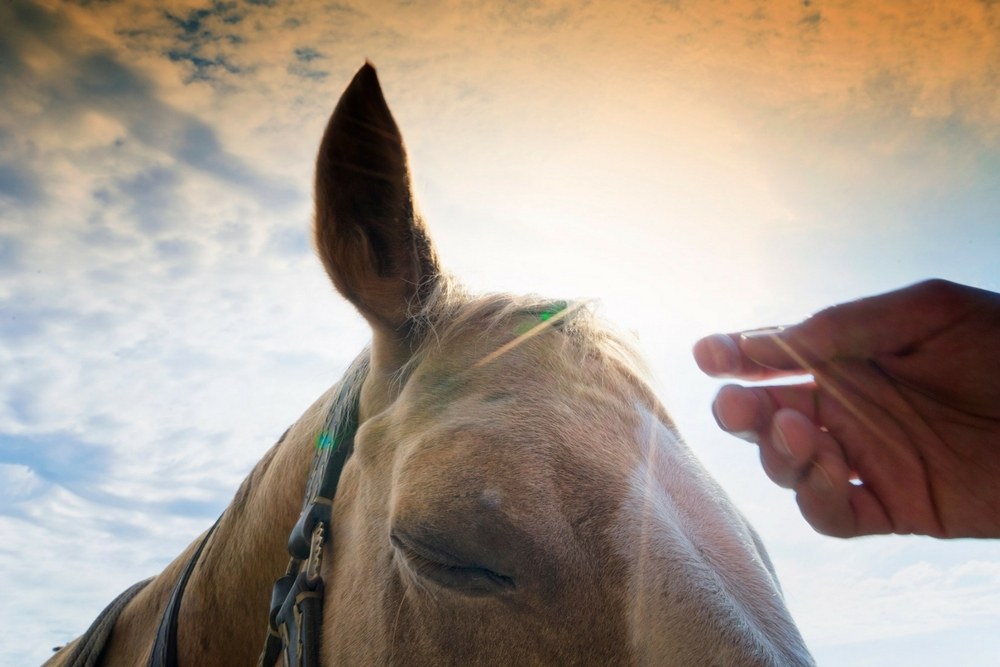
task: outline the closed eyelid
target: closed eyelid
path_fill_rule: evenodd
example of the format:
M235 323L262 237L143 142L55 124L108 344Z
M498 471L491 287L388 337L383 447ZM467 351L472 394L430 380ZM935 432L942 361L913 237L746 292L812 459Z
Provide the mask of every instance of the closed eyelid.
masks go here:
M475 597L513 590L515 586L513 578L480 564L456 556L442 549L422 541L410 538L399 531L394 531L390 537L391 542L402 558L404 567L413 575L433 582L441 586Z

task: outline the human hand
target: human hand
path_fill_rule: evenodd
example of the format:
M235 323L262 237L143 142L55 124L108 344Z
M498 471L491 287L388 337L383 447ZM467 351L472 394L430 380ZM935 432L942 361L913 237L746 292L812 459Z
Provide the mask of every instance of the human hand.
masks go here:
M940 537L1000 537L1000 294L939 280L931 280L889 293L831 307L792 327L713 335L698 341L693 350L698 365L709 375L755 381L809 374L813 380L799 383L749 387L728 384L720 390L712 407L721 428L759 444L764 471L775 483L794 490L802 514L818 532L843 537L882 533L922 534Z

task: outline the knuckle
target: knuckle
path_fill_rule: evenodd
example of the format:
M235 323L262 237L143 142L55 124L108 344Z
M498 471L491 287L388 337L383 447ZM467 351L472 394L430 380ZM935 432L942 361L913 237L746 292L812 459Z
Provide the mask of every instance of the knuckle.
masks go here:
M928 308L938 313L938 317L945 319L952 319L957 318L968 311L977 301L976 290L964 285L938 278L934 278L920 283L915 287L919 296L919 300L924 302Z
M933 278L921 282L915 285L914 289L925 295L932 300L950 301L956 298L962 292L962 287L956 283L940 278Z
M839 314L842 306L829 306L813 314L805 321L802 333L810 335L814 337L824 337L829 336L837 331L840 318Z

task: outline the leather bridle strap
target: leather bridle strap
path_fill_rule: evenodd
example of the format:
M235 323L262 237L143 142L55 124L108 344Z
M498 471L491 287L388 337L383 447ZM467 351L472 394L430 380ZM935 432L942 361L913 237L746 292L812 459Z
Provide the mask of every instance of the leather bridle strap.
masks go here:
M221 520L221 515L207 532L186 565L174 588L158 627L155 641L148 665L152 667L177 667L177 633L178 617L182 598L188 581L194 569L205 546Z
M344 465L353 451L354 439L358 426L358 387L345 378L317 439L312 469L307 485L302 512L289 537L288 548L291 558L285 574L274 584L266 641L258 663L259 667L272 667L283 653L285 667L318 667L322 621L323 582L321 572L324 544L330 538L333 501Z
M352 381L350 371L343 381L316 442L316 448L302 512L289 537L288 549L292 557L284 576L276 581L273 589L267 640L258 664L272 667L284 651L286 667L318 667L322 614L323 581L320 573L324 543L329 539L333 500L344 464L352 452L358 424L358 405L359 383ZM180 607L186 585L207 543L221 520L221 515L202 539L175 585L159 625L148 667L177 667L177 627ZM354 370L356 378L363 378L367 371L368 360L362 356Z

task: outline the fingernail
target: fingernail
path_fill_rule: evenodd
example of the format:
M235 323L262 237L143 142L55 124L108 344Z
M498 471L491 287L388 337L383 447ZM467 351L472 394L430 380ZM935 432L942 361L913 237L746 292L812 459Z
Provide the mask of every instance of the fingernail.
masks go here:
M734 436L754 444L758 443L759 438L756 432L752 431L733 431L725 422L721 417L717 408L717 401L713 401L711 408L713 416L718 425L721 429Z
M793 459L792 453L787 443L786 437L782 429L776 424L773 426L773 436L772 440L775 448L783 458L789 461Z
M812 464L812 471L809 476L808 483L810 487L814 492L821 493L827 493L833 489L833 482L828 472L819 463L814 461Z
M747 330L740 333L740 338L743 340L757 340L774 337L784 331L786 327L782 325L782 326L769 327Z
M721 429L727 431L731 431L727 425L720 415L718 411L718 403L717 399L712 402L711 406L712 414L718 425Z
M704 339L705 343L710 354L717 373L733 375L740 369L740 350L730 336L722 334L714 334Z

